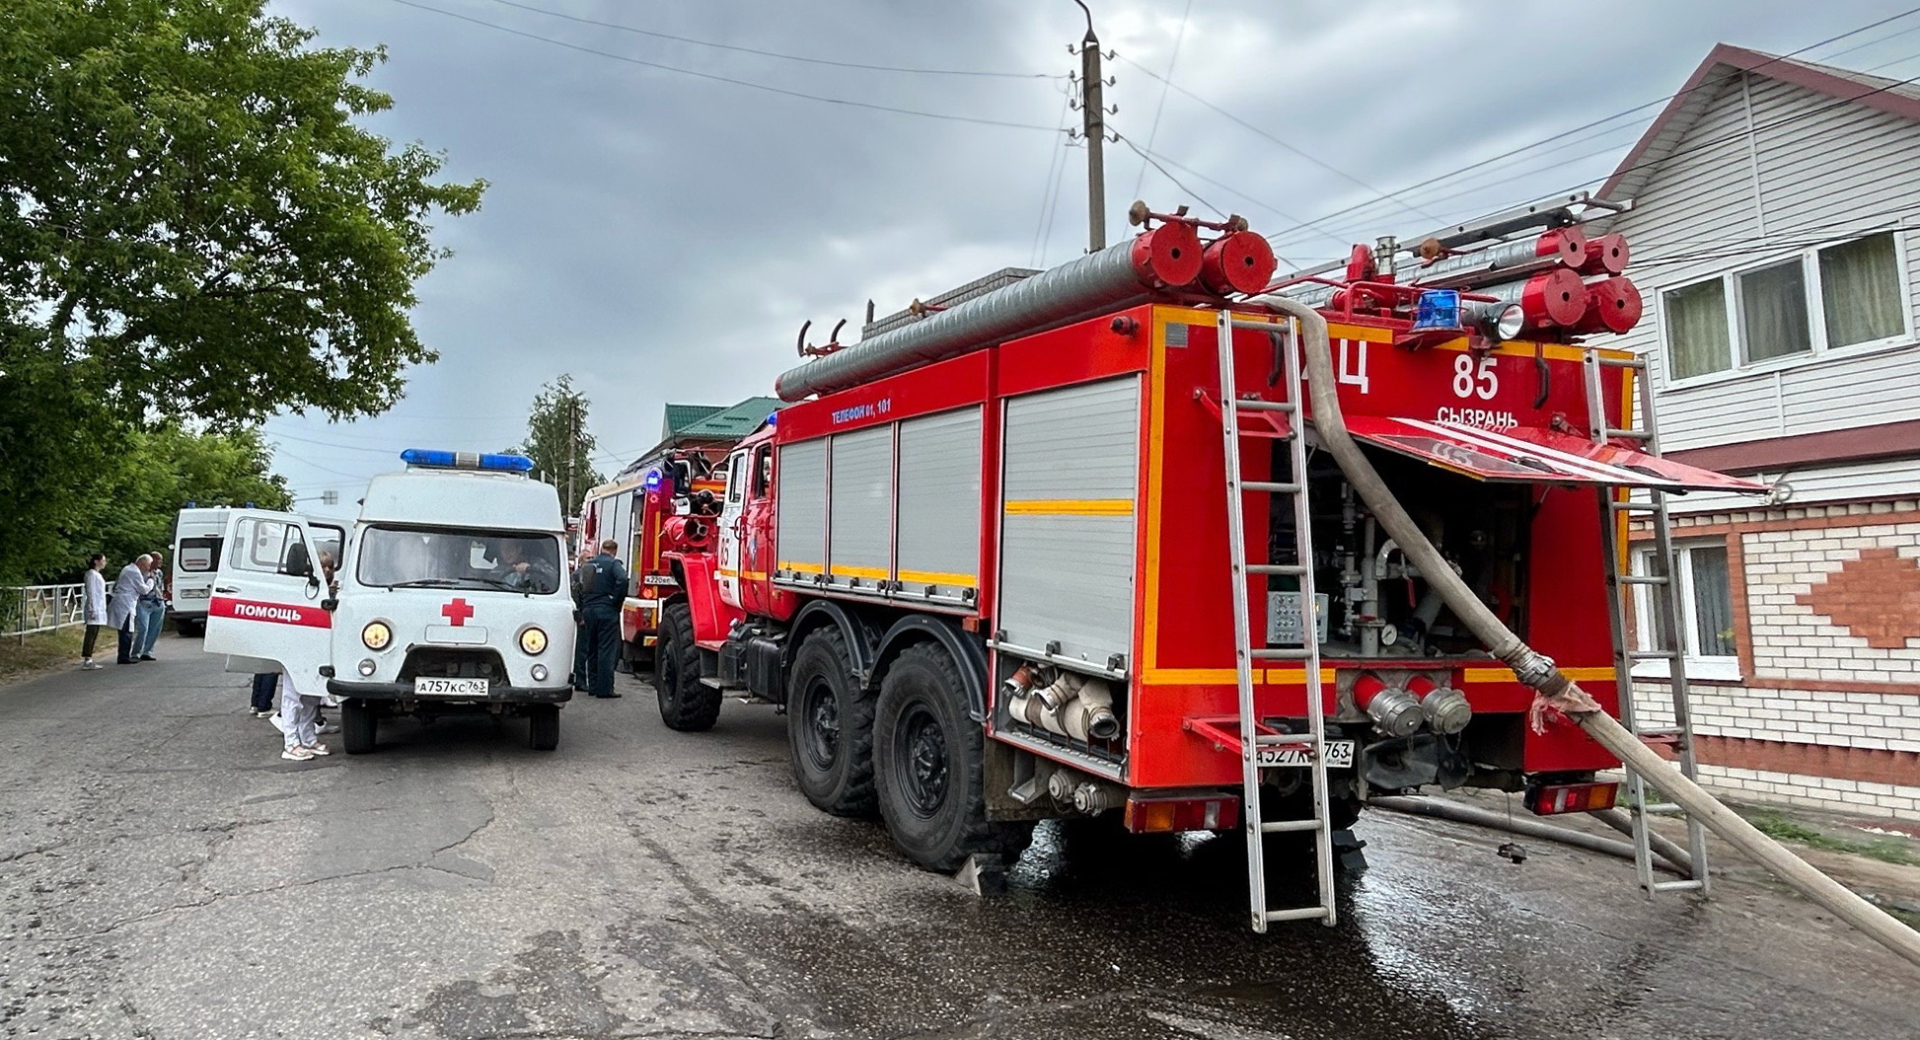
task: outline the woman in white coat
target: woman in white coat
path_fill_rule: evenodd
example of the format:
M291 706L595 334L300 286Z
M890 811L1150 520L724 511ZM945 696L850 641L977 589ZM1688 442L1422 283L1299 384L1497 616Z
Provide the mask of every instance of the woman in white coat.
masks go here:
M109 623L106 588L102 571L106 562L104 554L96 553L90 557L88 569L83 578L85 635L83 642L83 669L92 670L101 667L92 659L99 631Z

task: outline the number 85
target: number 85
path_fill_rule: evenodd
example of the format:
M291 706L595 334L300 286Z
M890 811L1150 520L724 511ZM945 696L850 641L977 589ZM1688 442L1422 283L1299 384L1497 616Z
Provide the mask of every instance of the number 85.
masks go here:
M1456 355L1452 388L1456 396L1462 398L1477 396L1482 400L1491 400L1498 392L1498 379L1493 357L1489 356L1480 357L1477 364L1474 356L1466 352Z

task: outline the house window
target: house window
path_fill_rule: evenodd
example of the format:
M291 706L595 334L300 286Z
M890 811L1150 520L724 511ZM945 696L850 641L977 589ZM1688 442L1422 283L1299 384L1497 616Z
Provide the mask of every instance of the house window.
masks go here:
M1910 337L1910 320L1897 241L1891 232L1807 251L1791 258L1677 287L1661 294L1670 378L1677 381L1849 347L1880 344Z
M1674 619L1689 679L1740 680L1728 554L1724 541L1676 544L1675 554L1682 613ZM1641 650L1670 649L1654 613L1655 597L1665 593L1660 586L1635 585L1636 646ZM1670 673L1670 661L1663 659L1637 661L1632 672L1636 678L1666 678ZM1643 574L1658 573L1651 548L1634 553L1634 573Z

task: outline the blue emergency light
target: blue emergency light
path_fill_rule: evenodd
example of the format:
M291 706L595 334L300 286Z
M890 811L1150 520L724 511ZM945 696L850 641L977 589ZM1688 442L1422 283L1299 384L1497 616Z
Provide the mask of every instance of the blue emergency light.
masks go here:
M661 486L662 480L662 472L656 468L648 471L644 479L645 488L649 491L656 490Z
M411 466L526 473L533 469L533 461L524 455L462 452L428 449L408 449L401 453L402 460Z
M1435 330L1454 331L1460 329L1461 305L1460 291L1451 289L1438 289L1423 291L1417 301L1415 317L1411 331L1417 332Z

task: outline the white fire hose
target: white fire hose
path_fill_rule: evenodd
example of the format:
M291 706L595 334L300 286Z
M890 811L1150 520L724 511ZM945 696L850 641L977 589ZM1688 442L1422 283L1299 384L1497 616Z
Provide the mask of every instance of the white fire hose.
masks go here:
M1317 311L1296 301L1269 295L1255 301L1300 322L1314 426L1322 442L1374 516L1459 619L1536 694L1534 713L1539 720L1543 708L1554 708L1579 724L1591 737L1643 776L1656 778L1659 789L1706 827L1802 894L1914 964L1920 966L1920 934L1794 855L1677 771L1606 712L1547 658L1529 648L1471 591L1400 504L1347 431L1338 400L1327 322ZM1304 484L1305 473L1292 478Z

